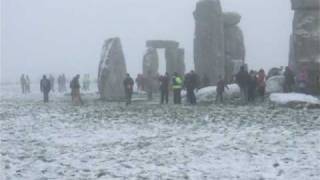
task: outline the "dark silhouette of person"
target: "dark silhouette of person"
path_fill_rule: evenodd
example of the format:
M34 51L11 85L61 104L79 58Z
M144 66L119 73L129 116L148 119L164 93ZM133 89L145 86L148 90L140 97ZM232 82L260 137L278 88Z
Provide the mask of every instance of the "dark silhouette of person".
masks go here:
M161 101L161 104L165 103L164 102L165 100L166 104L168 104L169 94L169 88L170 78L168 73L164 74L166 75L160 77L159 79L160 83Z
M196 97L194 92L197 87L197 85L198 77L194 71L189 72L191 73L186 74L184 84L185 87L187 92L187 98L188 102L192 105L195 105L196 103Z
M43 99L45 103L49 102L49 93L51 89L51 84L49 79L46 79L48 78L44 75L40 82L40 89L43 94Z
M125 89L126 103L127 107L130 103L131 105L132 99L133 89L134 85L134 81L130 76L130 74L127 74L126 77L123 82L124 88Z
M216 102L221 102L222 104L223 100L223 93L225 92L225 88L229 89L228 88L228 87L225 81L220 74L219 79L217 84L217 88L216 92L217 90L216 94L217 92L216 97Z

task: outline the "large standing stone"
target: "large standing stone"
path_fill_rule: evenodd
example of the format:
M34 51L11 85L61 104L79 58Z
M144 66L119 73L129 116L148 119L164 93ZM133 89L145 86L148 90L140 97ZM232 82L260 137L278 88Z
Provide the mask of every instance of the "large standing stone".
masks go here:
M315 90L317 88L313 86L317 85L317 74L319 77L320 69L320 7L320 0L291 0L292 4L292 9L295 11L293 23L293 31L291 41L291 48L289 64L295 68L296 73L298 73L303 69L307 69L311 89Z
M240 63L244 64L245 58L245 49L243 33L239 26L237 25L240 21L241 20L241 16L239 14L232 12L228 13L224 13L223 15L224 19L224 29L225 51L225 71L226 69L225 78L228 80L232 80L235 71L238 71L238 68L236 66ZM237 65L233 63L237 62Z
M225 75L225 62L224 53L225 55L224 46L224 25L222 13L221 5L219 0L202 0L197 3L196 9L194 13L195 23L195 28L194 51L194 59L195 69L198 74L202 77L206 74L209 78L212 85L217 83L219 75Z
M118 100L124 98L125 96L123 84L123 81L127 72L126 65L121 43L119 38L112 38L107 40L106 40L103 47L101 56L101 60L99 64L98 81L98 87L101 99L106 100Z

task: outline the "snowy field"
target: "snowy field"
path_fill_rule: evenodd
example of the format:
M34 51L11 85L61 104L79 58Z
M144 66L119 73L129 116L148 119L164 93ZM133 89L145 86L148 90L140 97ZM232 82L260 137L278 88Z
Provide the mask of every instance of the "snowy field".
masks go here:
M85 105L81 107L71 106L70 97L56 93L51 96L52 102L43 105L37 84L31 95L20 95L19 86L7 85L1 85L0 117L0 138L1 168L0 179L11 180L40 180L55 179L59 180L116 179L122 180L127 179L159 180L163 179L228 180L234 179L249 180L320 180L320 109L304 109L298 110L280 107L267 103L243 106L228 102L223 105L204 105L192 106L158 105L157 101L152 102L136 101L127 109L123 103L107 103L99 101L95 92L84 95Z

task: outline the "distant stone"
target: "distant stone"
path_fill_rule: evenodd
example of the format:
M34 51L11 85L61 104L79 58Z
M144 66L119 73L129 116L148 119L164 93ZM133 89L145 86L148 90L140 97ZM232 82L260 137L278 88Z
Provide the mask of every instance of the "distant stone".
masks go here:
M153 48L149 48L144 56L143 61L143 75L146 76L150 73L154 76L158 74L159 64L159 59L158 55L157 50Z
M172 75L176 72L182 75L185 73L184 50L185 49L179 48L179 43L175 41L169 40L150 40L146 42L146 45L148 49L152 49L152 53L151 52L147 53L145 57L150 57L149 60L151 57L151 53L154 60L155 58L156 60L155 55L157 49L165 49L166 71L170 74L168 75ZM144 68L145 70L146 64L150 64L149 61L151 61L144 58ZM144 71L146 77L147 73L144 69ZM151 73L154 74L150 77L154 77L155 73ZM157 67L155 63L154 65L152 66ZM154 72L154 70L151 71ZM155 68L150 68L153 69Z
M171 75L172 75L176 72L180 75L184 75L185 71L184 54L184 49L180 48L168 48L165 50L166 64L166 72L167 72Z
M161 49L162 47L162 49L171 48L177 48L179 47L179 43L175 41L165 40L150 40L146 42L146 46L149 48Z
M113 38L106 40L103 46L100 63L99 62L98 81L98 87L101 99L106 100L119 100L124 98L125 94L123 86L123 81L127 72L126 65L121 43L119 38Z

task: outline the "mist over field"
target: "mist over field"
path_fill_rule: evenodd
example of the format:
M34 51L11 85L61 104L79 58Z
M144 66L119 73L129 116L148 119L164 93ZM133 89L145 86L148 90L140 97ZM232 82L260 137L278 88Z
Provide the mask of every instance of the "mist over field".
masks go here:
M91 1L65 0L57 0L53 1L47 0L1 0L1 81L17 81L22 73L30 74L32 80L37 80L45 73L51 73L56 75L62 73L72 76L77 73L89 73L96 77L103 43L107 38L116 37L121 37L127 64L128 71L134 75L142 71L142 59L146 50L145 41L154 39L173 40L178 41L185 50L185 58L187 69L193 69L193 54L194 24L193 11L195 10L196 0L138 0L97 0ZM222 7L224 11L234 11L240 13L242 17L240 24L244 34L246 49L246 60L250 67L254 69L276 67L288 64L289 37L291 32L293 12L289 0L243 0L239 1L231 0L222 0ZM161 60L160 72L165 72L163 54L160 53Z

